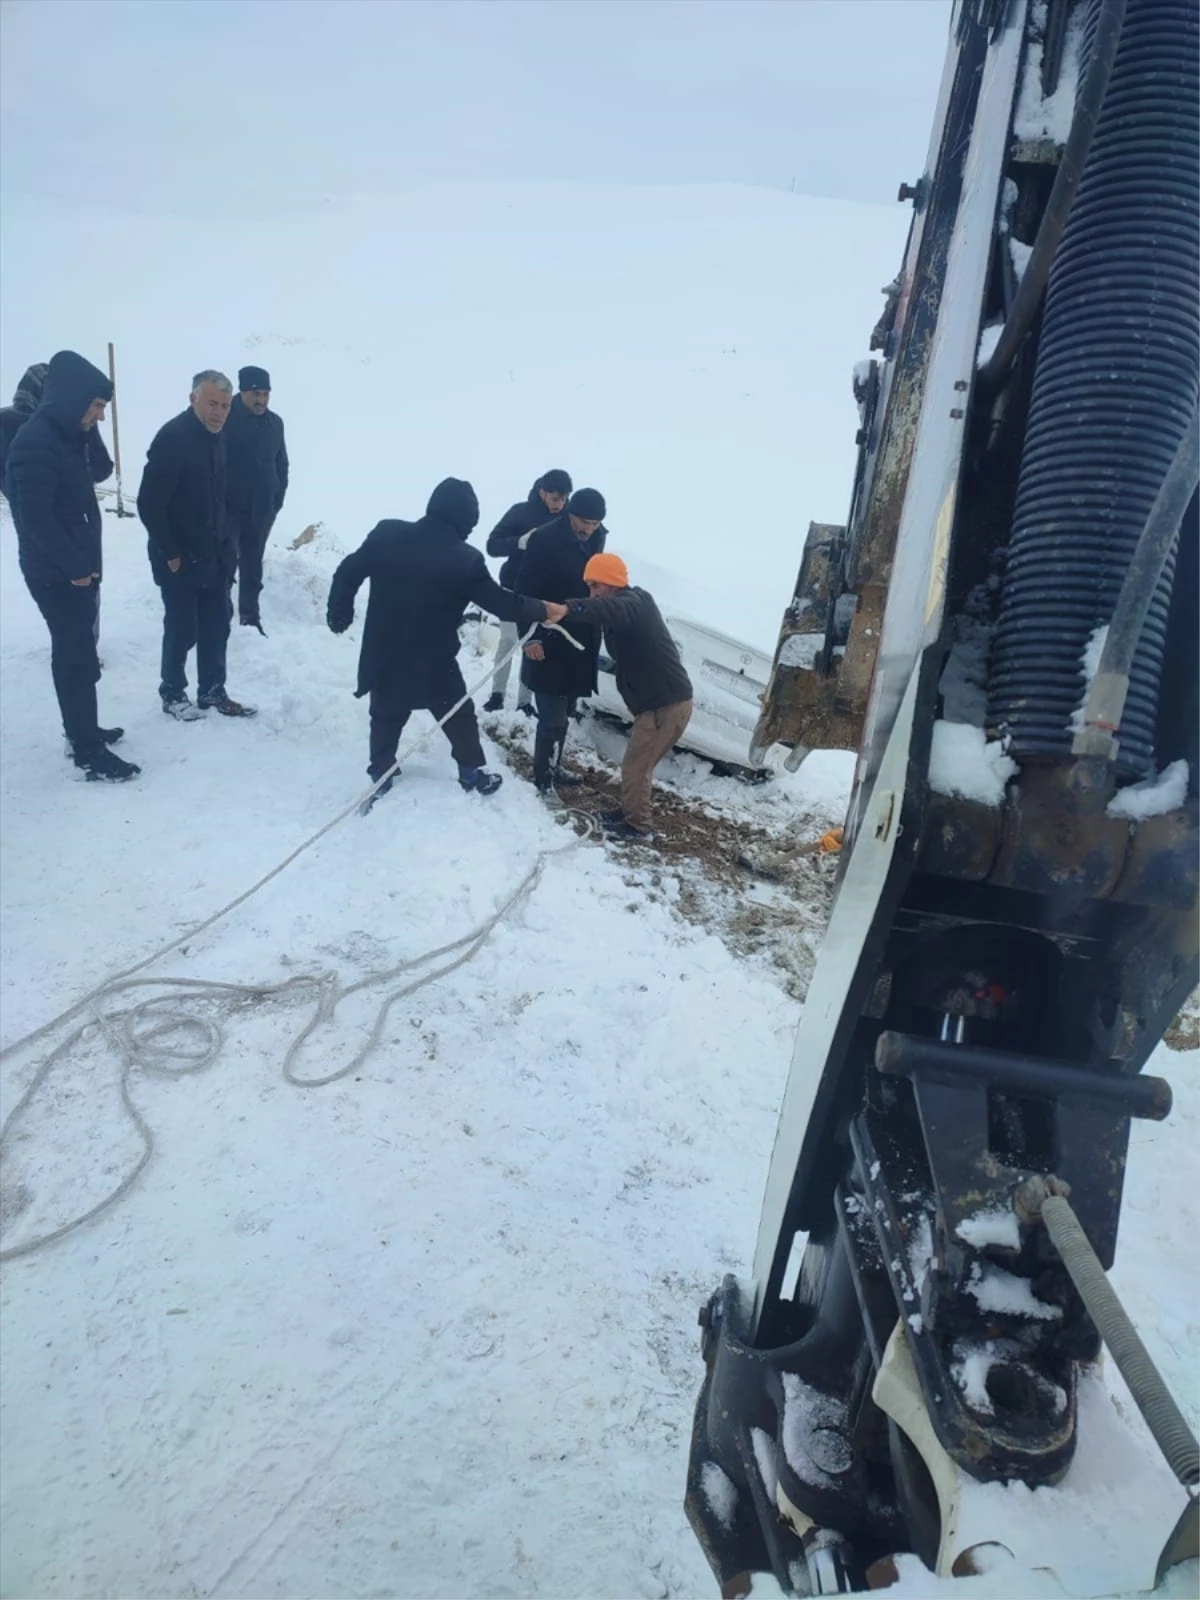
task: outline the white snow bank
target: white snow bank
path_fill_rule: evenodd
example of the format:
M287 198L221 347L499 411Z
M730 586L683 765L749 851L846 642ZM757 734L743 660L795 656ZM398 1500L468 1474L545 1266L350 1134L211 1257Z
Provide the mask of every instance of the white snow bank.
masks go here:
M737 1488L717 1463L709 1461L704 1463L701 1469L701 1486L710 1508L723 1528L731 1530L735 1520L738 1498Z
M1079 700L1069 719L1069 729L1078 734L1083 729L1086 704L1093 682L1098 671L1110 628L1110 624L1102 624L1093 629L1081 652L1080 669L1083 679L1083 686Z
M992 807L1003 805L1006 784L1019 770L1016 762L1006 755L1000 741L988 742L983 729L971 725L940 720L934 724L929 777L930 787L937 793L979 802Z
M1035 1296L1030 1281L989 1263L975 1263L972 1267L967 1289L983 1310L999 1314L1023 1316L1041 1320L1061 1319L1062 1312L1060 1308L1041 1301Z
M1187 796L1189 780L1189 766L1187 761L1182 759L1171 764L1155 777L1129 786L1119 791L1108 804L1107 812L1109 816L1141 821L1168 813L1182 806Z
M1034 22L1035 30L1027 51L1023 77L1014 114L1013 131L1015 139L1034 141L1051 140L1060 145L1066 142L1072 123L1080 64L1083 8L1077 7L1072 10L1063 44L1063 52L1058 82L1051 96L1043 97L1041 80L1047 7L1042 3L1035 8Z
M982 329L978 344L976 364L977 368L982 369L990 359L996 348L1004 325L1001 320L987 325Z
M963 1220L955 1230L959 1238L975 1249L982 1249L988 1246L998 1246L1016 1249L1020 1248L1020 1229L1015 1213L1010 1210L984 1209Z
M982 1414L989 1415L994 1414L994 1406L986 1386L988 1374L995 1363L995 1345L992 1340L979 1345L963 1344L956 1346L955 1358L951 1367L951 1373L967 1404Z

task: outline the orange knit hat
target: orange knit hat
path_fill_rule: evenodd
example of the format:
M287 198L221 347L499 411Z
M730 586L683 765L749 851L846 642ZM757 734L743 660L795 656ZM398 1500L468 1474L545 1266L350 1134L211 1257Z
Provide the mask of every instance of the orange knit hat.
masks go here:
M617 588L629 587L629 576L626 564L617 554L604 552L592 556L587 563L583 574L585 581Z

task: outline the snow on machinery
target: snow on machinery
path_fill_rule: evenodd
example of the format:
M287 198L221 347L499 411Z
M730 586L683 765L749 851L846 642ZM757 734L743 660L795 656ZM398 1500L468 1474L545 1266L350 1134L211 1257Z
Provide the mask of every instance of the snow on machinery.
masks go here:
M926 175L900 192L915 203L907 252L871 345L881 355L854 375L863 420L847 527L813 526L773 666L755 743L859 748L838 892L798 1036L767 1181L751 1283L727 1279L701 1313L706 1378L696 1407L687 1512L726 1596L746 1591L756 1570L804 1593L848 1590L880 1556L911 1549L942 1574L963 1569L956 1483L1057 1483L1076 1454L1078 1377L1099 1352L1100 1335L1029 1192L1062 1187L1104 1269L1115 1256L1130 1118L1166 1116L1170 1090L1141 1069L1198 978L1197 381L1200 374L1199 15L1195 0L957 0ZM1177 1559L1195 1537L1193 1498L1160 1565ZM1194 1440L1177 1472L1194 1475Z

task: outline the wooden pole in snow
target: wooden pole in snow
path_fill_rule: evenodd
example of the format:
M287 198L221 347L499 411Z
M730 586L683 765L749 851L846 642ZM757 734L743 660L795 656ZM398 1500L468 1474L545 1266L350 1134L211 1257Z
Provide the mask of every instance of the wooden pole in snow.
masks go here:
M108 342L108 363L110 380L113 386L113 393L111 402L114 446L113 451L116 479L116 506L115 513L118 517L133 516L133 512L126 512L123 503L121 461L120 452L114 344Z

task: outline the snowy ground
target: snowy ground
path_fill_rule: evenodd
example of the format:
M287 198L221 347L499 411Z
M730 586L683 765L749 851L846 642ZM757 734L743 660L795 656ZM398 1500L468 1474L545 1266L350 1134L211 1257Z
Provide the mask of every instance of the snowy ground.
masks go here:
M209 1072L174 1082L140 1079L133 1090L158 1145L144 1180L116 1211L51 1251L5 1268L4 1591L8 1594L612 1594L705 1591L705 1569L680 1512L684 1444L697 1377L695 1308L723 1271L743 1265L788 1052L795 1007L761 970L738 963L718 940L626 884L627 860L587 843L550 862L535 895L466 968L396 1009L379 1052L356 1080L306 1094L280 1082L282 1047L307 1014L274 1007L232 1018L225 1053ZM346 802L363 784L365 712L350 696L355 645L322 630L320 603L333 556L318 546L270 559L272 638L234 636L230 687L263 708L257 723L180 726L160 716L152 688L156 609L140 549L114 541L103 614L104 714L127 725L126 750L146 768L138 784L111 790L74 781L53 738L46 643L17 576L4 527L4 1023L9 1040L224 901ZM490 803L460 793L440 739L366 821L354 818L219 929L163 964L167 974L272 981L319 965L353 977L446 942L480 922L544 852L572 838L515 779ZM26 1125L8 1178L28 1202L5 1241L65 1220L104 1194L137 1156L138 1142L118 1100L116 1061L99 1050L55 1075ZM332 1028L299 1064L310 1075L346 1058L367 1007ZM5 1076L6 1105L28 1080L29 1058Z

